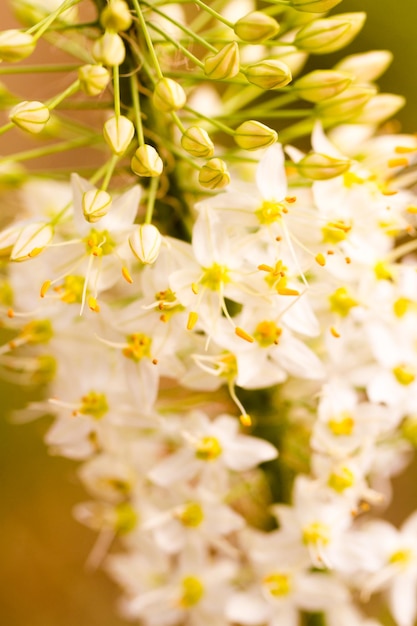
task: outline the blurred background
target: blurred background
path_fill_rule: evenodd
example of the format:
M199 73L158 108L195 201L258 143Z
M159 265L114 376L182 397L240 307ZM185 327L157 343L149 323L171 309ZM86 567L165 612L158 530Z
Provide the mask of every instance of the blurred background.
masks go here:
M9 410L23 406L25 401L19 389L0 383L1 412L0 421L0 478L2 486L2 496L0 500L0 550L2 565L0 572L0 623L9 626L121 626L125 623L116 617L115 606L118 591L101 572L87 573L84 565L95 538L93 533L80 526L72 519L71 510L76 503L85 499L85 494L78 483L76 464L59 458L49 456L43 443L43 436L50 422L47 418L26 425L12 425L8 418ZM364 29L351 46L343 51L343 56L354 52L375 49L390 49L395 55L394 63L379 82L382 90L407 96L408 104L396 117L399 131L417 132L417 40L414 27L417 22L417 3L409 0L344 0L335 12L366 11L368 16ZM415 463L395 484L396 495L390 507L390 519L399 524L417 505L417 468ZM15 24L5 0L0 1L0 28L10 28ZM0 138L0 153L11 152L9 134ZM323 67L327 57L319 57ZM329 57L328 68L333 64L333 57ZM25 97L29 96L25 82Z

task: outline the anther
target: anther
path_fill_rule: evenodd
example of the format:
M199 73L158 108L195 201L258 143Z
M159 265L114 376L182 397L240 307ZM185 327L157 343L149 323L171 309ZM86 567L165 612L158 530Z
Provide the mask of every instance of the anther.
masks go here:
M405 157L400 157L396 158L393 158L388 160L388 167L392 168L401 167L405 167L409 165L409 160Z
M287 196L286 198L285 196L285 201L290 204L296 202L297 199L296 196Z
M40 297L43 298L44 298L51 285L51 281L49 279L42 284L40 291Z
M335 328L336 327L332 327L334 326L330 327L330 331L333 337L338 338L340 338L341 335L339 333Z
M197 283L192 283L191 286L191 288L194 294L197 295L199 292L199 287Z
M133 280L131 276L127 267L123 266L122 269L122 275L125 280L130 284L134 283L133 282Z
M315 261L321 266L325 266L326 262L326 260L323 254L322 253L318 253L315 257Z
M195 312L190 312L188 318L187 327L186 325L187 330L192 330L197 322L198 320L198 314Z
M241 414L239 418L241 424L245 427L250 427L252 424L252 420L249 414Z
M236 327L235 330L235 334L239 337L250 343L252 343L254 342L254 338L240 327Z
M9 308L7 312L7 316L10 318L13 318L15 314L14 313L13 309L11 308Z
M97 299L92 296L89 296L88 301L88 305L90 309L94 312L98 313L100 311L100 307L96 300Z

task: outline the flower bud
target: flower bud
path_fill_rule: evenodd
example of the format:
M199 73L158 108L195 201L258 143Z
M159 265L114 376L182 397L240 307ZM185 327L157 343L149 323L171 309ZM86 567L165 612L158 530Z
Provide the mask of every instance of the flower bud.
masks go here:
M100 17L100 24L107 30L116 32L128 30L132 23L132 16L130 12L129 7L124 0L112 0L102 11Z
M136 258L145 264L151 264L155 262L159 254L162 241L162 238L158 229L153 224L143 224L139 226L129 238L129 244L132 251Z
M105 122L103 130L104 139L114 154L120 156L124 154L129 146L134 136L135 131L133 123L129 119L124 116L113 116Z
M248 14L237 21L234 26L234 32L244 42L255 44L261 43L275 36L279 32L280 27L277 21L272 17L260 11L255 11Z
M152 99L153 104L157 110L164 112L172 112L180 109L186 104L186 95L184 90L179 83L169 78L163 78L158 81L155 87Z
M294 43L298 48L304 51L316 54L325 54L339 50L349 44L359 32L363 25L367 15L363 12L350 13L342 14L332 17L314 20L299 30L295 38Z
M36 42L33 36L28 33L15 29L11 29L0 32L0 61L15 62L25 59L31 55L35 48Z
M112 200L111 196L105 191L98 189L90 189L82 195L82 208L84 216L87 222L94 223L98 221L107 214L111 206Z
M362 86L358 85L351 85L338 95L323 101L316 105L316 114L322 119L344 121L358 115L366 103L376 94L376 90L373 86L369 85Z
M81 87L86 94L90 96L96 96L102 93L107 86L110 80L110 75L107 69L101 65L84 65L78 69L78 78L79 78Z
M47 224L43 222L35 222L25 226L20 232L11 252L10 259L12 261L24 261L34 257L41 253L52 239L54 232L50 224Z
M239 72L240 68L238 43L232 42L226 45L215 54L207 57L204 62L204 70L206 75L213 80L220 80L235 77Z
M160 175L163 170L163 162L155 148L148 144L144 144L137 149L131 161L131 167L134 173L139 176L148 177L155 177Z
M293 89L298 96L304 100L311 102L319 102L337 95L346 89L352 83L352 78L349 74L332 70L317 70L305 75L294 83Z
M207 132L203 129L197 126L194 126L187 129L181 137L181 144L183 149L193 156L203 158L210 158L214 152L214 145Z
M278 138L276 131L261 123L255 120L250 120L245 122L244 122L235 130L234 139L238 146L246 150L254 150L267 147L276 142Z
M50 113L48 107L42 103L37 101L24 101L13 107L9 114L9 119L17 126L24 130L33 134L41 133L50 118Z
M117 33L106 31L101 37L96 40L93 46L92 54L97 63L102 63L111 67L121 65L124 61L126 52L123 40Z
M291 82L292 78L291 70L284 62L274 59L269 59L249 65L245 70L245 76L249 82L263 89L278 89L286 85Z
M210 189L219 189L227 186L230 182L230 176L227 170L226 162L218 158L210 159L200 170L199 175L199 183L204 187Z
M394 115L404 106L406 102L405 98L399 95L387 93L382 93L374 96L365 104L357 116L355 116L353 122L361 124L366 124L377 125L392 117Z
M383 74L391 63L393 58L392 52L385 50L371 51L359 54L351 55L339 62L335 67L338 71L351 73L357 82L368 82L373 81Z
M290 0L290 3L293 8L299 11L313 13L323 13L328 11L340 3L343 0Z
M351 164L349 160L331 157L327 155L314 152L310 152L298 162L297 169L301 176L313 180L327 180L343 174L349 169Z

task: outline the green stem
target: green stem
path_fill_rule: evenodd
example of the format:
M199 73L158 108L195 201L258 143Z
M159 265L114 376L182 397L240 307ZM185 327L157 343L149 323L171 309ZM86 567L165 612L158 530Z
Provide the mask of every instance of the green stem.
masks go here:
M53 73L68 72L75 71L79 69L79 64L75 65L67 64L59 64L55 65L27 65L0 66L0 75L19 74L23 74L28 73L32 74L37 73Z
M118 155L113 155L107 165L105 176L102 183L101 188L104 191L106 191L110 182L112 176L116 165L119 159Z
M95 137L85 137L42 147L31 150L25 151L1 158L0 163L13 162L18 162L38 158L55 154L80 147L86 146L90 146L101 141L102 137L98 135Z
M158 9L153 5L143 0L143 4L149 7L154 12L161 16L180 29L184 32L195 41L201 45L207 48L214 53L217 53L218 50L204 39L198 35L190 29L184 25L178 22L162 11Z
M15 124L12 122L10 122L4 125L5 126L0 127L0 135L1 135L14 128L15 128Z
M138 142L139 146L141 146L145 144L144 138L140 105L139 93L137 86L136 76L133 73L130 77L130 85L132 101L133 108L135 119L135 123Z
M148 193L146 213L144 223L147 224L151 224L155 203L156 195L158 187L159 181L159 177L152 177L150 183Z
M120 108L120 89L119 70L119 66L115 65L113 68L113 82L114 100L114 104L115 116L117 120L121 115Z
M201 113L185 105L182 110L189 112L195 117L197 117L206 121L217 127L220 130L231 136L235 135L235 131L231 129L231 128L220 122L217 119L208 117Z
M173 120L181 132L185 134L186 130L180 119L176 113L172 112L171 115Z
M134 7L136 11L137 17L148 47L155 70L159 79L163 79L163 74L161 70L157 56L154 48L153 43L148 30L147 25L145 20L140 6L138 0L132 0ZM140 31L138 31L138 35L140 36Z
M219 13L215 10L207 5L201 0L194 0L195 5L196 4L205 11L213 17L230 28L232 29L234 28L234 24L225 18Z
M38 40L48 29L51 24L66 10L74 6L80 2L80 0L65 0L58 8L45 18L27 30L27 33L33 34L35 40Z
M80 87L80 82L77 78L77 80L64 90L64 91L45 103L49 110L52 110L68 97L69 97L78 91Z
M309 116L311 113L311 109L301 109L269 111L261 109L249 109L239 112L237 112L231 115L223 115L218 116L220 119L225 118L229 120L234 119L250 118L253 119L266 118L270 119L291 118L297 118Z
M160 29L155 25L151 23L150 26L154 31L159 33L165 40L169 42L173 45L195 64L204 70L204 63L203 63L176 40L168 35L161 29Z

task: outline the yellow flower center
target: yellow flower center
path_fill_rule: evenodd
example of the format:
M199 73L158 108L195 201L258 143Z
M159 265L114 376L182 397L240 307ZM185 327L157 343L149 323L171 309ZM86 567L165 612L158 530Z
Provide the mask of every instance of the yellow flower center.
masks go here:
M338 314L342 317L346 317L349 313L352 308L358 306L358 302L350 295L346 287L340 287L329 297L330 307L331 311Z
M409 385L414 382L415 378L415 373L413 369L405 364L402 364L392 369L394 375L396 379L400 384L405 386Z
M138 363L142 358L150 358L151 354L150 351L151 347L152 339L146 335L142 333L133 333L127 337L127 346L123 350L123 355L127 358L129 358Z
M92 391L87 394L81 398L82 402L79 412L82 414L90 416L97 420L101 419L104 415L108 412L109 408L105 394Z
M261 322L257 325L255 330L253 336L260 346L264 348L270 347L272 344L278 345L280 337L282 333L282 329L275 324L275 322L266 320Z
M341 220L333 222L329 222L324 226L322 228L323 243L334 245L338 244L346 239L348 234L352 227Z
M230 282L229 272L228 267L214 263L210 268L204 268L204 272L203 276L200 281L203 286L213 291L219 291L222 286Z
M411 549L402 549L392 553L389 559L389 563L396 564L401 566L406 567L411 560L412 556L412 552Z
M197 577L193 576L188 576L182 579L182 593L180 603L182 607L187 608L194 606L199 603L202 598L204 594L204 587L201 581Z
M270 225L280 220L283 214L287 209L282 203L269 201L264 201L260 207L260 208L255 211L255 214L259 221L263 225Z
M350 414L346 412L342 412L339 416L331 419L327 423L328 427L331 431L333 435L338 436L350 436L354 430L355 422L353 418Z
M65 277L62 285L55 287L55 291L59 294L61 300L66 303L70 304L77 303L81 303L82 299L85 277L76 275L69 275Z
M118 504L115 511L116 515L115 526L117 531L121 534L126 534L132 531L136 526L138 522L138 517L137 513L133 507L129 502L123 502Z
M220 456L222 452L222 448L218 440L215 437L207 436L201 439L198 443L196 449L196 457L201 460L208 461L215 460Z
M281 597L286 596L290 593L292 586L291 577L287 574L279 572L274 572L264 577L263 583L272 597Z
M404 297L399 297L393 304L393 310L395 315L400 318L402 317L409 311L413 304L412 300L409 299Z
M53 332L51 322L48 320L33 320L24 326L21 332L21 337L24 337L29 344L33 344L48 343L53 336Z
M394 279L394 275L392 269L388 263L383 261L378 261L374 267L374 271L375 275L378 280L386 280L391 281Z
M107 230L99 231L95 229L91 229L90 233L84 240L86 244L87 250L88 253L98 257L108 255L112 253L116 246L116 243Z
M329 527L321 522L314 522L304 528L302 534L302 539L304 544L309 545L320 545L324 546L328 544L331 536Z
M343 493L344 490L353 486L355 481L354 474L350 469L346 467L341 467L338 471L331 474L328 479L328 486L334 490L339 493Z
M204 519L204 513L199 503L189 502L177 516L179 520L184 526L193 528L197 527L201 524Z

